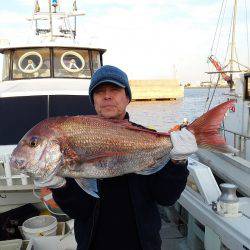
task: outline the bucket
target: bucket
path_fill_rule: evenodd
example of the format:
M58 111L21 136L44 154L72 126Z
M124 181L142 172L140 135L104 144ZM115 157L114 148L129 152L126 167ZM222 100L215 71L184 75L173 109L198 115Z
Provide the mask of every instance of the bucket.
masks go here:
M54 236L56 235L57 227L57 220L55 217L46 215L43 215L39 216L33 217L25 221L24 222L22 225L22 229L25 239L29 240L30 239L33 237L46 236Z

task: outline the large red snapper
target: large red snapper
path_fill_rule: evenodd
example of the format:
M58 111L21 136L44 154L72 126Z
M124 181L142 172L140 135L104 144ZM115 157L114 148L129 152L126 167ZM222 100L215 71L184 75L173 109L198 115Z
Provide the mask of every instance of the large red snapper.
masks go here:
M169 153L172 148L172 144L168 133L161 133L135 126L126 120L121 121L117 120L104 119L96 116L71 116L67 117L59 117L47 119L41 122L31 129L20 141L12 154L10 163L12 168L33 176L45 183L54 178L72 177L77 179L82 178L104 178L117 176L129 173L147 174L151 174L159 170L165 165L169 158ZM234 101L228 101L216 107L200 117L186 128L195 135L198 146L209 148L225 152L230 151L223 137L219 135L218 129L225 114L228 109L233 106Z

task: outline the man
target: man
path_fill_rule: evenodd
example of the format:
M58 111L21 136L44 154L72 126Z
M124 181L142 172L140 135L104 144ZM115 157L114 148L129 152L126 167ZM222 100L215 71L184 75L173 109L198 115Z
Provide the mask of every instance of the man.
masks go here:
M98 180L99 199L91 196L84 192L73 179L67 177L66 184L61 187L52 186L53 197L62 210L72 218L75 219L75 235L78 246L77 250L161 250L161 241L159 233L161 225L161 221L157 207L157 204L168 206L173 205L179 197L185 187L188 174L187 165L187 156L196 151L197 147L194 137L191 133L184 129L183 131L175 132L171 133L174 147L171 152L171 159L161 170L154 174L150 175L129 174L117 177ZM97 113L101 117L121 120L130 118L125 109L131 100L131 92L128 79L126 74L118 68L106 65L96 71L92 78L89 89L89 94L91 102L94 106Z

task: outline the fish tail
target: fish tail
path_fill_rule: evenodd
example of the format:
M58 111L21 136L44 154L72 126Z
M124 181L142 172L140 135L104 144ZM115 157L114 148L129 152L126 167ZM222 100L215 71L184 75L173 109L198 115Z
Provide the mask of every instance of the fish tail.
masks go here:
M197 119L189 125L188 124L187 129L195 135L196 140L199 147L208 149L213 151L217 151L225 153L235 153L239 151L227 144L223 136L219 133L219 129L222 122L227 111L234 106L235 100L230 100L223 103L210 110Z

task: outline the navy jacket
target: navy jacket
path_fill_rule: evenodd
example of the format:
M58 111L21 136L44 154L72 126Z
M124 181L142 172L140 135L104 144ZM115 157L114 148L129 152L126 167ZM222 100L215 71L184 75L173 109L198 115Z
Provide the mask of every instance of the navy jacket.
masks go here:
M153 175L145 176L134 174L128 174L128 182L134 213L136 224L141 245L143 250L160 250L161 246L161 241L159 233L161 226L161 221L157 206L157 204L165 206L172 206L180 196L185 187L188 174L187 166L179 166L169 161L163 169ZM78 246L77 250L88 250L92 239L96 230L96 226L98 218L100 204L100 200L92 197L83 191L73 179L67 177L67 183L65 187L52 190L53 193L53 197L62 210L70 217L75 219L75 235ZM112 216L112 214L108 214L105 216Z

